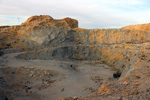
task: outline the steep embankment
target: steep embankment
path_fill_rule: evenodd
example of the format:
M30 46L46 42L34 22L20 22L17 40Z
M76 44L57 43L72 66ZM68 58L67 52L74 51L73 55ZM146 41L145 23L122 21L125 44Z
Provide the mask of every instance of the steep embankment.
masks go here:
M49 16L34 16L29 18L26 22L19 26L7 27L1 27L0 29L1 43L1 47L4 48L12 47L13 48L19 48L28 49L28 52L23 54L18 55L17 58L28 59L46 59L69 60L98 60L115 68L121 71L122 73L120 80L121 85L123 81L132 81L136 80L140 82L140 78L144 76L144 80L148 79L150 70L149 62L150 58L149 56L150 52L149 53L150 45L150 31L149 24L140 25L123 27L122 29L82 29L78 28L78 21L70 18L66 18L61 20L56 20ZM111 93L107 93L107 88L104 86L100 88L100 94L107 94L109 95L115 93L121 93L118 95L122 95L122 88L118 87L117 91L111 90L110 89ZM128 96L127 96L127 98L133 98ZM130 88L132 89L133 83ZM116 83L112 83L112 87L113 85ZM148 90L150 87L146 87ZM116 88L118 86L113 86ZM136 93L132 95L137 95ZM143 90L139 91L142 92Z

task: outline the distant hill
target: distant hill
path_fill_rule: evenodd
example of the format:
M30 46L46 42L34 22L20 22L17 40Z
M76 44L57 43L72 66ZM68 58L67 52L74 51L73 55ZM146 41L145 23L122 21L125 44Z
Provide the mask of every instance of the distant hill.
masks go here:
M136 30L149 31L150 31L150 24L139 24L137 25L131 25L123 27L121 28L123 29Z

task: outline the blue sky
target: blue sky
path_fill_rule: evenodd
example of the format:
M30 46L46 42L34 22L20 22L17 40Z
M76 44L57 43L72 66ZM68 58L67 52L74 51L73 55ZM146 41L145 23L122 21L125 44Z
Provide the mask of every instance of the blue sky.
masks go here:
M60 19L65 17L69 17L77 19L79 22L79 27L84 28L119 28L127 25L136 24L150 23L150 0L0 0L0 25L15 25L20 24L25 21L28 17L35 15L49 15L53 17L53 18ZM19 21L18 23L18 19L19 17Z

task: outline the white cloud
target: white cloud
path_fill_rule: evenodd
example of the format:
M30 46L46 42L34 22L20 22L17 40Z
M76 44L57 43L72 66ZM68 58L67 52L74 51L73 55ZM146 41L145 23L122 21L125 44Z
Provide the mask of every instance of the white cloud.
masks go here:
M0 23L8 21L10 19L4 18L0 18L0 22L2 22Z
M132 6L136 5L140 5L144 4L144 2L140 0L114 0L110 3L116 5L117 5L121 6L120 5L124 6L128 6L132 5ZM104 0L109 2L106 3L110 2L110 0Z

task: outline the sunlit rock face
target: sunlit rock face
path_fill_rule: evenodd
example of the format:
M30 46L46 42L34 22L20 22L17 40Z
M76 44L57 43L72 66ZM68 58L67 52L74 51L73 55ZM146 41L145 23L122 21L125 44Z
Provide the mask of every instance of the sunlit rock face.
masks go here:
M148 24L144 24L132 25L127 26L123 27L122 28L122 29L135 30L148 31L150 31L150 23Z
M39 47L43 48L48 46L57 47L55 46L69 45L88 44L105 45L120 44L124 43L131 44L136 44L145 43L150 41L150 36L149 31L145 31L143 30L148 30L150 24L136 25L137 29L131 29L135 26L131 26L123 27L123 29L84 29L78 28L78 21L74 19L68 18L61 19L57 20L47 15L43 15L39 16L33 16L27 19L27 21L18 26L10 26L0 27L1 46L7 47L7 45L13 47L24 48L28 49L29 48L39 48ZM137 28L140 27L142 28Z
M50 16L46 15L42 15L40 16L33 16L27 19L28 20L20 25L25 26L29 26L27 25L32 26L46 26L58 28L62 27L65 28L78 28L78 21L74 19L68 17L63 19L57 20L59 19L54 19Z

